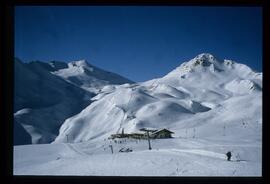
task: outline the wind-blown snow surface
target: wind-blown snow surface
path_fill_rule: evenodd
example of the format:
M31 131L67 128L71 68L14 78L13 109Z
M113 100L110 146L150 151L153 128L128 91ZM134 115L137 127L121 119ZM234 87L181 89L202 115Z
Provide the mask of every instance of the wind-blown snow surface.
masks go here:
M61 127L59 134L52 145L20 146L14 148L14 174L91 175L111 175L176 176L261 176L262 106L262 73L256 73L245 65L228 60L220 60L209 54L201 54L193 59L183 64L162 78L155 79L138 84L108 85L102 88L98 95L92 98L93 102L78 114L67 119ZM133 142L127 140L123 144L110 143L107 138L114 133L120 133L124 127L125 133L136 132L141 128L167 128L175 133L173 139L153 140L152 144L153 150L147 150L147 141ZM37 157L34 161L35 165L27 166L34 158L22 156L33 150L37 150ZM226 161L225 154L228 150L233 152L233 162ZM134 151L129 153L119 153L118 150L122 147L130 147ZM109 143L114 145L114 154L110 153ZM46 153L38 150L45 149Z

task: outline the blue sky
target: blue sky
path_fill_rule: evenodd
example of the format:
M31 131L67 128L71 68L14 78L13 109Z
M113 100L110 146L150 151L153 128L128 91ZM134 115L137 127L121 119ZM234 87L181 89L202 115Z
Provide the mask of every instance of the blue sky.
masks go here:
M211 53L221 59L228 58L246 64L257 71L262 71L262 8L258 7L200 7L170 6L51 6L35 6L16 6L15 11L15 56L26 62L33 60L48 61L55 60L68 62L81 59L85 59L90 63L103 69L117 73L135 81L144 81L163 76L184 62L203 52Z

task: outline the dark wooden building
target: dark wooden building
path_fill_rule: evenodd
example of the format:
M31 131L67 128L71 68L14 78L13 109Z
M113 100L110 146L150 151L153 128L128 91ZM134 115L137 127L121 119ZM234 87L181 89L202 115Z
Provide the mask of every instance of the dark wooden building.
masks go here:
M171 131L166 129L160 129L162 130L158 130L156 131L151 133L150 136L150 137L155 139L166 138L172 138L172 134L173 134L175 133Z

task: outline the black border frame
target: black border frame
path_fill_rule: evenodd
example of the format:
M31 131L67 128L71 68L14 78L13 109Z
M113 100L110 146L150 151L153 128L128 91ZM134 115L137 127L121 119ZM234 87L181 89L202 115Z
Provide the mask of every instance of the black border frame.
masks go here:
M266 182L266 161L267 163L266 150L267 120L269 97L270 92L268 83L269 77L267 70L270 69L269 44L270 43L269 36L270 31L269 26L270 21L269 14L269 7L264 0L221 0L217 1L205 0L187 0L175 1L169 0L162 2L158 1L154 3L148 0L94 0L90 1L86 0L71 0L67 1L51 0L41 0L36 2L33 0L7 0L0 9L1 16L1 24L3 24L0 29L1 33L1 40L0 40L4 47L0 51L2 57L2 61L0 66L1 72L1 87L4 87L0 91L2 99L1 102L1 125L2 129L1 136L1 147L3 147L1 153L4 154L0 162L2 166L1 174L7 183L92 183L109 183L113 182L148 183L165 183L169 182L176 183L241 183L245 184L254 183L262 183ZM51 5L55 6L62 5L86 5L135 6L133 5L140 6L258 6L263 8L263 94L263 145L262 150L263 154L262 161L262 177L126 177L110 176L106 177L96 176L28 176L13 176L13 122L13 108L13 83L14 79L13 75L14 44L14 6L31 6L33 5L41 6L44 5Z

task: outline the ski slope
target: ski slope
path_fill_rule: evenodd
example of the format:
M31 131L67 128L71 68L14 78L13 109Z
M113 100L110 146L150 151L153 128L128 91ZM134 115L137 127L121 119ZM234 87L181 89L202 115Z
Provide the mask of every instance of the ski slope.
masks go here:
M258 132L262 115L262 87L260 81L263 77L246 66L234 62L230 62L228 67L228 61L219 61L213 56L209 54L201 54L187 62L186 62L162 78L155 79L137 84L110 85L103 88L98 95L92 98L94 102L76 115L66 119L60 129L59 134L54 142L66 142L66 135L73 137L68 142L80 142L106 138L115 133L119 133L123 129L128 133L136 132L142 128L151 128L153 129L166 128L173 130L177 136L182 136L187 132L196 131L196 136L205 137L213 137L217 138L222 137L224 133L236 139L240 137L252 137L262 133ZM181 78L184 74L186 78Z
M156 140L151 141L152 145L152 150L148 150L148 144L146 140L136 141L127 140L121 144L112 142L108 140L102 141L70 144L72 143L61 143L38 145L15 146L14 151L14 175L49 175L110 176L261 176L261 146L260 141L255 142L245 141L242 142L233 140L227 141L215 141L206 139L180 138ZM232 151L233 156L231 161L227 161L225 154L228 150ZM122 148L129 148L134 151L127 153L118 152ZM110 144L113 145L113 154L111 153Z

